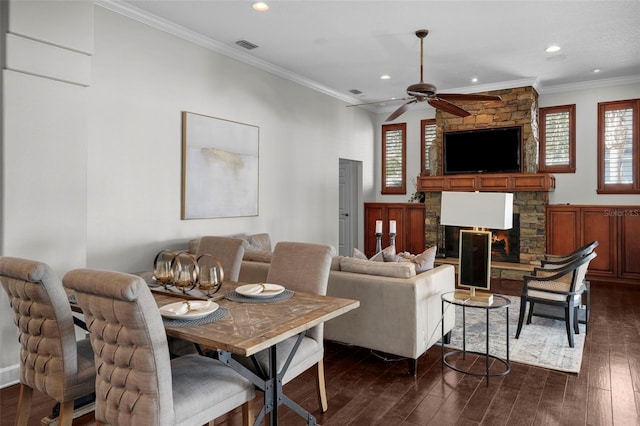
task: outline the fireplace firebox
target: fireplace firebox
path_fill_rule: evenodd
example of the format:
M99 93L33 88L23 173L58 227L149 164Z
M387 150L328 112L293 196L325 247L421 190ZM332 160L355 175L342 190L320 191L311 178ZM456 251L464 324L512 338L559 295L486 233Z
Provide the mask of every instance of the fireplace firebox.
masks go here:
M518 263L520 262L520 232L519 213L513 213L513 225L511 229L504 230L496 229L489 229L492 233L491 255L492 261ZM446 257L459 257L459 235L461 229L472 229L472 227L445 226L444 233L445 253Z

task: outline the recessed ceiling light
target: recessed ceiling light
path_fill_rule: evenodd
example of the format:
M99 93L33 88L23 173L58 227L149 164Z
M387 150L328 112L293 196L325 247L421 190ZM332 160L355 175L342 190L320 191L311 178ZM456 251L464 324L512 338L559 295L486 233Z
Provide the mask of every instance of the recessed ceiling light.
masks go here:
M385 80L387 80L391 78L390 76L385 74L386 75L382 75L380 78L380 79Z
M269 10L269 6L266 3L262 2L256 2L252 4L252 8L257 11L265 11Z
M471 80L472 83L476 83L478 82L478 78L477 77L473 77Z
M544 50L548 53L551 53L556 52L562 49L558 46L556 45L552 45L548 47Z
M598 73L602 71L598 68L596 68L591 71L594 73Z

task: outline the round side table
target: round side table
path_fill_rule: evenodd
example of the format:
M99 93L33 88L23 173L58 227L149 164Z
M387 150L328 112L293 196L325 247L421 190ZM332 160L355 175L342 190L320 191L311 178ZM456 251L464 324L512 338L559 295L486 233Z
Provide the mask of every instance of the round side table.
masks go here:
M503 296L494 294L492 304L466 299L458 299L454 297L455 292L448 292L441 295L442 309L443 313L445 310L445 304L453 305L462 307L462 349L449 352L445 354L444 349L444 344L441 345L442 357L442 370L445 366L461 373L485 377L487 387L489 384L489 376L502 376L510 373L509 350L509 308L511 301L507 298ZM466 350L466 308L475 309L483 309L486 313L486 329L485 352ZM506 358L501 358L495 355L490 355L489 347L490 312L495 310L506 309ZM485 371L481 373L461 369L448 362L447 358L460 354L464 360L467 353L475 354L485 358ZM502 364L503 368L496 372L490 372L489 364L490 358ZM444 339L444 323L442 323L441 329L442 339Z

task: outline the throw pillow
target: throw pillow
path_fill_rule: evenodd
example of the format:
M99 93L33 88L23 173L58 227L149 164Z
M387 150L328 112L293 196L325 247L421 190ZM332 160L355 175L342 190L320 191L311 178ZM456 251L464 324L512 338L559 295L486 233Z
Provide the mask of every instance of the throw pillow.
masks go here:
M401 255L402 254L392 254L384 253L383 251L383 256L384 262L396 262L394 263L403 262L408 262L409 260Z
M383 257L385 253L389 255L396 255L395 246L388 246L380 252L371 257L369 260L379 262L384 262L384 257Z
M416 273L421 273L433 269L434 267L435 258L437 253L437 246L432 246L420 254L416 255L412 261L416 266Z
M368 259L364 253L357 248L354 248L353 250L352 257L359 259L363 259L366 260Z
M261 251L272 251L272 248L269 234L267 233L258 234L250 235L246 238L249 244L247 248L248 250Z

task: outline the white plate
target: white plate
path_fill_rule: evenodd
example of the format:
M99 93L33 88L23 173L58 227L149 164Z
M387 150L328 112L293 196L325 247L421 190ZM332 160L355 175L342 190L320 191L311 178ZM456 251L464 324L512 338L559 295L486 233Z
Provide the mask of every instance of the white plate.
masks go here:
M236 292L241 295L246 297L255 298L270 298L282 293L285 289L282 285L266 283L259 283L257 284L248 284L240 286L236 288Z
M217 303L209 301L193 300L189 300L189 307L186 300L185 301L173 303L163 306L159 309L162 316L166 318L177 319L198 319L206 316L216 311L220 307Z

